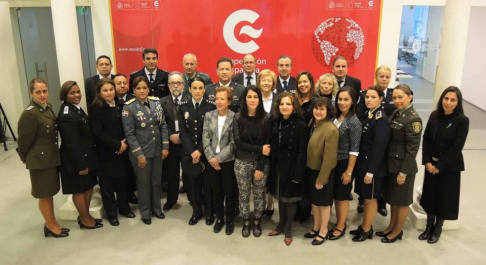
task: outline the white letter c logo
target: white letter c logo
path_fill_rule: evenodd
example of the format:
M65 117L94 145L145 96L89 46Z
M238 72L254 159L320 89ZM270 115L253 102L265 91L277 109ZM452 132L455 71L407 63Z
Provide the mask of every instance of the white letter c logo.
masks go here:
M234 12L227 18L223 27L223 36L226 43L232 50L238 53L243 54L252 53L258 50L259 46L252 40L248 42L244 43L237 40L234 31L236 26L241 22L245 21L253 23L259 18L259 14L251 10L246 9L242 9ZM242 27L238 35L246 34L255 39L261 36L263 29L264 28L257 30L252 27L247 25Z

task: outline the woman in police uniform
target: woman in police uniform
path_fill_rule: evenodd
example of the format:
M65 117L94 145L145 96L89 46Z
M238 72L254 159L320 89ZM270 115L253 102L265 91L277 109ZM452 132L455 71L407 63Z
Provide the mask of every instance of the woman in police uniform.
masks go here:
M60 98L63 102L58 115L58 124L62 142L60 150L61 158L61 169L60 167L63 194L73 194L73 201L79 213L78 223L81 228L93 229L102 227L101 220L96 220L89 214L89 210L93 187L97 184L96 173L98 165L96 152L88 117L81 107L79 106L82 96L80 89L75 81L67 81L62 86L60 92Z
M362 134L356 168L355 183L355 191L359 196L365 200L364 207L364 212L362 224L355 230L350 231L350 234L355 236L351 239L355 242L365 241L367 238L371 239L373 235L373 229L372 224L377 212L377 199L380 195L382 188L383 179L386 175L386 169L385 152L387 148L390 128L388 119L381 105L383 97L383 92L371 86L366 93L365 102L368 110L365 114L365 118L362 122Z
M396 87L393 91L393 100L397 110L395 110L390 118L391 131L390 132L390 141L388 147L388 175L385 181L384 188L386 202L391 205L391 217L389 226L384 230L375 234L382 237L381 243L392 243L402 238L403 233L402 228L408 215L409 206L413 201L413 192L415 175L418 171L415 159L420 145L422 126L422 120L415 110L412 104L413 98L413 93L408 85L404 84Z
M39 199L39 208L45 220L44 233L45 237L51 235L56 238L68 236L69 229L62 228L55 218L53 198L60 190L58 166L60 165L60 159L57 141L56 117L52 110L52 105L47 102L49 94L46 81L39 78L34 78L29 84L29 90L32 100L21 116L18 123L18 146L17 151L21 160L26 166L30 173L32 188L31 193L33 197Z

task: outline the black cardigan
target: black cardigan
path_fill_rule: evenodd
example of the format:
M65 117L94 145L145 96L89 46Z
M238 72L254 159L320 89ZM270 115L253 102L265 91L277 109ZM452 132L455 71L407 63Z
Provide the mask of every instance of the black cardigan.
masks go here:
M246 130L249 130L249 133L244 135L241 134L242 130L240 121L241 117L241 113L237 113L234 117L233 128L233 133L234 139L236 146L236 158L241 160L248 161L258 161L256 169L260 171L264 170L265 163L267 162L269 157L262 154L263 145L270 144L270 139L269 122L267 117L265 117L267 125L265 130L265 128L258 127L254 119L250 118L252 124L252 128L246 128ZM263 134L263 138L262 136L260 140L259 134Z

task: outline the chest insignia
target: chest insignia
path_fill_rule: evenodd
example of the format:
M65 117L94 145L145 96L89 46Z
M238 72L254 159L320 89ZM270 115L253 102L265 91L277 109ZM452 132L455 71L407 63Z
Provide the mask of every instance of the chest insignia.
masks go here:
M189 113L187 112L185 112L184 117L186 120L189 118Z

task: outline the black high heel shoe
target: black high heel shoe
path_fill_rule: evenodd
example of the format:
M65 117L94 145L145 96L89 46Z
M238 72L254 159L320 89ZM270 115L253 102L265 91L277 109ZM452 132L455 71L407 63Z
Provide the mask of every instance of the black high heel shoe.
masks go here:
M52 236L55 238L69 237L68 236L70 235L66 232L63 232L62 229L60 234L57 234L51 231L46 225L45 223L44 229L44 233L45 237Z
M312 242L312 245L316 245L315 246L323 244L327 239L328 238L326 234L326 236L322 236L318 234L316 234L316 237ZM323 240L319 240L317 238L319 238Z
M318 235L320 230L317 231L313 229L311 229L311 232L309 232L305 234L304 233L304 238L314 238Z
M382 231L378 232L376 232L375 235L379 237L385 237L389 235L390 234L391 234L392 231L391 231L387 233L385 233Z
M402 230L397 236L392 239L390 239L387 237L388 235L382 238L381 241L383 243L394 243L397 239L402 240L403 232Z
M95 229L103 227L103 224L101 223L99 223L95 221L95 225L93 226L88 226L82 223L80 219L78 222L78 223L81 229Z
M331 240L337 240L344 236L346 229L346 223L345 226L343 230L342 231L336 227L333 228L329 233L328 239ZM336 231L340 232L341 233L337 236L334 235L333 232Z
M373 237L373 228L372 226L370 230L366 232L361 228L360 233L354 237L352 239L353 242L362 242L366 240L367 239L372 239Z
M65 233L71 232L70 231L70 229L61 227L61 231Z
M359 226L356 230L352 230L351 229L350 234L355 236L359 234L362 229L362 227L360 224Z

